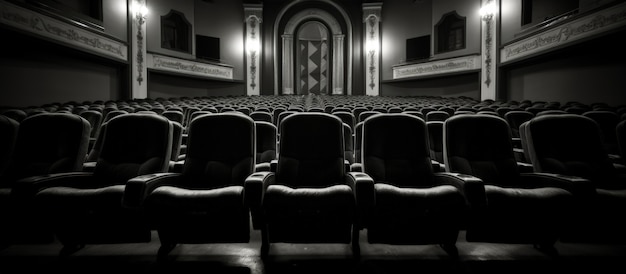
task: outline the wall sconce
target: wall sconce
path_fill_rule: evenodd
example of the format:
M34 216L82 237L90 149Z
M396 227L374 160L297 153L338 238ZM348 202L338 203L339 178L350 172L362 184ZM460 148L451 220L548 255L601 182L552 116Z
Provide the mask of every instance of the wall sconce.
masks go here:
M134 2L131 7L131 11L134 13L136 20L142 24L145 22L145 18L147 15L149 11L147 7L143 4L137 3L139 2Z
M250 69L250 76L251 82L250 86L251 86L253 90L256 86L255 80L256 78L256 60L257 54L260 48L260 43L256 37L252 37L247 40L247 45L246 49L250 55L251 60Z
M374 84L376 70L375 61L375 57L378 50L379 49L378 42L376 39L369 39L366 43L366 51L369 57L370 62L369 69L370 78L370 82L369 86L373 89L375 86L375 82Z
M488 1L487 3L480 8L479 13L481 17L484 21L489 21L493 18L497 11L496 9L496 5L492 2L494 1Z
M140 86L144 79L142 75L144 58L143 56L144 48L143 50L144 42L144 37L142 29L145 23L146 17L148 13L148 9L145 4L145 1L134 1L131 6L130 10L134 15L134 19L136 23L137 29L136 39L137 53L136 60L137 72L138 74L136 80Z
M492 62L493 62L491 54L492 48L493 48L494 38L492 34L493 30L493 18L497 12L497 7L493 0L487 0L484 5L480 8L479 13L482 19L485 23L486 31L485 29L484 54L484 59L486 75L484 83L489 87L491 82L491 74Z
M378 22L378 18L372 15L367 18L367 22L369 25L370 29L369 33L369 37L366 42L365 49L369 57L370 65L369 64L370 83L369 85L372 90L376 86L375 81L376 66L375 61L375 57L379 49L379 41L376 36L375 27Z

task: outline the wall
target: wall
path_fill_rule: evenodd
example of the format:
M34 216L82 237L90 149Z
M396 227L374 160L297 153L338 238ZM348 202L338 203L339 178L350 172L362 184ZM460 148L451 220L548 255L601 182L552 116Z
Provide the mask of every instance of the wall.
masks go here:
M36 106L48 103L55 102L106 100L115 100L127 97L130 92L126 84L127 72L125 63L108 59L43 38L37 35L21 32L7 26L0 24L0 35L4 41L12 41L8 43L3 43L3 49L0 53L0 105L14 107ZM126 13L125 0L111 0L103 2L104 15L103 24L105 28L104 34L122 41L127 41L126 26Z
M481 21L479 15L481 4L481 0L435 0L432 5L432 28L443 18L441 17L445 14L454 11L460 16L465 17L466 21L466 48L461 50L436 54L434 54L433 59L438 59L456 57L466 55L479 53L481 45L480 36L481 38ZM435 39L434 35L431 39Z
M176 1L160 0L147 0L147 5L149 9L149 12L146 18L146 47L147 51L186 59L194 59L195 48L194 50L195 39L194 35L195 27L194 20L195 16L194 9L194 0L180 0ZM161 46L161 16L167 15L172 9L183 14L185 18L192 26L191 35L192 33L192 51L189 53L163 48Z
M393 79L393 75L392 66L405 62L406 54L406 39L426 35L432 35L431 17L431 0L415 2L409 1L397 1L385 2L382 7L381 24L382 42L381 51L382 55L381 64L381 79L386 80ZM431 37L431 56L432 54L432 36Z
M476 73L438 76L418 79L394 80L392 67L405 61L406 39L431 34L431 60L450 58L471 54L480 53L480 20L478 16L480 5L480 0L465 1L459 0L443 0L431 1L426 0L422 1L385 1L382 8L382 43L381 89L380 96L465 96L480 100L480 75ZM437 54L434 53L434 25L438 23L442 15L455 10L460 16L466 17L466 49Z
M195 61L195 34L220 38L220 62L233 67L233 81L224 81L201 78L179 74L172 74L168 75L161 73L149 72L148 85L148 98L166 97L189 97L227 95L246 95L245 87L242 82L245 76L243 36L244 30L244 18L242 0L214 0L209 2L200 0L171 1L163 0L151 0L147 3L150 9L147 28L147 51ZM172 9L181 12L192 25L192 54L161 48L160 17L169 13Z
M232 95L245 95L245 85L241 82L231 82L196 78L182 77L174 75L153 72L149 72L148 79L150 83L148 95L149 98L166 98L189 97L225 96Z
M480 77L479 73L467 73L458 75L449 75L445 77L438 77L415 80L389 81L381 83L382 96L432 96L453 97L466 96L480 101Z
M241 0L214 0L209 2L200 0L195 0L195 22L194 24L195 34L210 36L220 38L220 56L221 62L233 66L233 79L242 80L245 78L244 51L244 32L245 30L243 5Z
M626 34L626 29L612 34L554 52L533 58L519 64L503 67L502 72L502 79L505 84L502 91L504 99L509 100L560 101L558 102L577 101L589 104L595 102L606 102L614 106L626 104L626 54L623 50L623 43L615 43Z

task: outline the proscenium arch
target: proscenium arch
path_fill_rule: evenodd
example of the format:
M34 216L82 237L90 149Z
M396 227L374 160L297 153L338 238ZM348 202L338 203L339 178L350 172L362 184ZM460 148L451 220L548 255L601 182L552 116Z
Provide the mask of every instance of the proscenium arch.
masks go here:
M345 73L343 67L340 72L345 75L345 87L344 94L351 95L352 93L352 44L352 25L348 15L339 5L329 0L319 0L319 2L323 2L334 7L341 15L345 21L346 29L345 39L343 39L343 43L347 43L347 47L345 47L346 57L346 68ZM284 16L293 6L309 0L296 0L286 5L278 14L275 21L273 34L274 38L273 48L274 64L274 94L279 94L282 86L279 82L278 75L283 71L279 71L280 66L278 56L283 56L282 52L278 53L278 46L283 36L278 30L281 22ZM326 14L327 18L331 18L336 22L336 18L331 15L327 12L320 9L314 9L319 10ZM295 28L298 24L305 20L299 20L295 22L293 28ZM298 20L298 15L291 16L291 20ZM344 60L342 51L342 64ZM340 26L337 23L337 27L341 30ZM325 20L319 20L321 21L328 22ZM291 32L293 36L293 30Z

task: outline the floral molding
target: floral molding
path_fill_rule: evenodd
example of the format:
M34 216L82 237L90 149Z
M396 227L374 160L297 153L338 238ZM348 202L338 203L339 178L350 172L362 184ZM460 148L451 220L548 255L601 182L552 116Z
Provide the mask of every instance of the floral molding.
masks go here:
M476 71L480 69L481 59L481 55L474 55L470 56L467 56L436 61L414 64L395 66L392 68L393 72L393 79L398 79L414 77L432 76L441 74Z
M154 54L149 53L147 56L147 62L148 68L159 71L172 72L196 76L212 78L226 79L233 80L233 67L216 65L198 62Z
M0 23L31 33L74 46L84 51L104 55L111 58L123 61L128 61L128 52L127 45L123 43L83 29L78 27L24 8L2 1L0 1Z
M572 43L577 40L585 38L626 25L626 4L620 4L575 20L571 22L518 41L504 46L500 53L501 58L501 63L507 63L527 56L545 52L550 49Z

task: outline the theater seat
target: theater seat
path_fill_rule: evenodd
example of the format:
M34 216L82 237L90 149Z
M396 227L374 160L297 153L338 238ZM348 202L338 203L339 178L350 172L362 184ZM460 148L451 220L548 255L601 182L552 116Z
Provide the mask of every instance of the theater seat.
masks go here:
M428 128L425 121L413 115L399 113L395 114L380 114L372 116L365 121L363 127L362 165L363 171L373 179L372 184L359 184L360 191L357 200L360 204L369 205L364 218L364 222L369 243L400 245L412 245L439 244L452 256L457 256L456 242L460 231L464 225L466 210L464 191L466 184L482 184L479 179L469 176L434 171L432 167L429 144Z
M619 155L622 160L621 164L626 166L626 120L621 120L616 127L616 134L619 152Z
M130 113L115 117L107 122L105 133L99 156L92 172L57 173L52 176L36 178L32 181L33 188L38 191L35 198L39 210L45 218L47 226L53 230L63 247L60 254L69 255L88 244L109 244L139 242L149 242L151 238L151 229L140 210L126 208L121 205L128 180L136 176L168 171L171 154L173 128L169 120L160 115L137 113Z
M255 121L256 129L256 160L255 171L270 171L272 161L276 160L277 156L277 128L272 122L262 121Z
M504 119L493 115L474 114L454 116L445 121L444 128L444 158L447 171L469 174L482 179L484 187L465 191L470 208L466 231L466 240L470 242L480 242L522 244L530 244L552 256L558 252L553 245L559 240L572 216L573 195L572 191L577 180L552 174L525 173L520 171L514 155L510 127Z
M262 243L261 248L261 256L268 256L271 244L283 243L300 244L328 243L343 244L351 244L353 255L358 256L360 252L356 219L357 205L355 198L355 185L358 178L369 177L364 174L346 172L343 125L339 117L327 113L309 112L298 112L290 115L282 120L280 127L281 135L276 172L255 172L246 181L246 190L252 212L253 228L261 230Z
M19 125L12 157L1 181L0 200L3 204L0 210L3 222L0 228L0 234L1 242L12 244L27 243L50 243L55 239L51 230L47 229L40 213L35 205L34 200L35 191L31 189L31 179L40 176L50 176L57 173L81 171L87 151L91 127L88 121L77 115L69 113L59 113L46 112L26 117Z
M19 122L7 116L0 114L0 182L4 182L4 176L6 172L10 167L11 161L15 147L19 125Z
M224 243L234 242L241 243L249 242L250 236L250 217L249 210L244 198L244 181L255 169L255 122L247 115L236 112L223 112L223 113L199 116L190 122L187 154L181 173L166 173L142 176L129 181L123 203L128 207L145 211L152 227L157 230L161 244L158 253L158 259L164 259L177 244Z
M548 115L532 119L526 127L527 142L534 171L561 174L565 176L576 176L591 181L590 188L584 188L576 192L576 217L573 224L569 227L566 234L560 240L564 242L575 242L613 244L626 244L626 224L622 221L626 213L626 175L622 170L617 168L606 152L601 129L597 122L588 117L575 114L562 114L560 115Z

